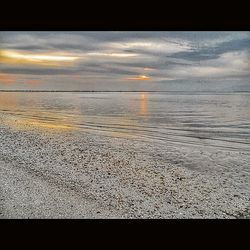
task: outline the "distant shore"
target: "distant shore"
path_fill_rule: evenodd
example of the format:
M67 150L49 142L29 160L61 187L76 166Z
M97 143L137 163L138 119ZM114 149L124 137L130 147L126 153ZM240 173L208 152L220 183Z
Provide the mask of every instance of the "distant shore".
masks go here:
M64 92L69 92L69 93L73 92L86 93L99 93L97 92L103 93L101 92L108 93L122 93L120 92L129 93L139 93L143 92L148 93L214 93L212 94L217 93L250 93L250 91L184 91L186 90L180 91L167 91L161 90L157 91L149 90L126 90L117 90L113 91L105 90L0 90L0 92Z

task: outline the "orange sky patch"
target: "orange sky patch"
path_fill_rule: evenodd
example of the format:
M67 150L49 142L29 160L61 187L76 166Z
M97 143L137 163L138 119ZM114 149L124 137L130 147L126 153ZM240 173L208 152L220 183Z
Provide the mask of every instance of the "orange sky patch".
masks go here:
M144 80L148 80L152 78L149 77L144 75L140 75L136 77L130 77L126 79L129 80L139 80L143 81Z
M32 85L37 84L41 81L37 80L28 80L24 82L27 84L31 84Z
M1 73L0 74L0 85L2 84L6 85L13 84L28 84L32 85L40 83L40 80L36 79L29 79L25 80L27 79L20 77L22 78L18 78L17 76L11 74Z
M10 50L0 50L0 61L1 63L14 64L26 64L41 65L58 66L65 65L69 65L71 64L78 59L78 57L63 53L63 52L59 53L53 52L55 53L37 53L25 52L21 52Z
M14 76L13 75L0 73L0 84L11 84L16 83L16 77Z

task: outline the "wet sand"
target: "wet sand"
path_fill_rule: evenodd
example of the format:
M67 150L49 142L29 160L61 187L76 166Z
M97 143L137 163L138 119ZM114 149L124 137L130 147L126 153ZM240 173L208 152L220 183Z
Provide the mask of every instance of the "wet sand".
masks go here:
M249 152L227 152L216 149L200 150L199 147L194 148L152 143L123 138L118 138L96 135L82 131L72 131L65 129L64 133L59 133L52 127L39 130L34 126L27 124L20 129L6 124L5 114L0 114L0 218L7 218L250 218L250 181L249 168L250 156Z

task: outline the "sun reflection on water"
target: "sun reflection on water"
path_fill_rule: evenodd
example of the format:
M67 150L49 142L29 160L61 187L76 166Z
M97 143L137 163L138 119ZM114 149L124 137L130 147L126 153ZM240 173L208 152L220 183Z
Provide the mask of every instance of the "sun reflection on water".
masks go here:
M35 111L29 108L27 110L27 103L22 102L26 100L21 99L17 93L0 93L0 111L3 115L2 120L1 118L1 123L6 125L13 129L20 130L28 130L32 129L43 130L50 130L54 132L62 132L77 129L72 125L72 120L76 120L76 117L71 116L67 117L64 115L59 113L52 110L45 110Z
M61 133L68 131L72 131L76 129L75 127L68 124L61 123L61 121L53 122L41 121L37 119L28 118L12 117L5 117L5 121L4 123L9 126L13 129L20 130L30 130L35 129L39 132L40 131L47 131Z
M143 92L140 94L140 105L139 114L141 115L145 115L147 112L147 94Z
M16 107L17 107L17 101L15 96L13 95L7 95L4 93L0 93L0 110L5 108L12 109Z
M81 130L96 133L102 133L117 137L122 137L126 138L136 136L131 132L130 128L139 125L141 118L144 119L148 111L148 94L144 92L141 92L137 94L136 98L126 98L121 100L122 105L125 107L123 111L117 115L97 114L88 113L88 109L82 109L83 99L79 98L74 102L74 107L67 104L67 98L61 103L51 101L48 97L44 98L42 95L10 93L0 93L0 111L4 116L3 123L16 130L36 130L39 132L50 131L54 133L64 133L70 131L77 131ZM57 101L61 101L61 97L59 95ZM100 123L104 127L99 127ZM92 125L87 124L92 122Z

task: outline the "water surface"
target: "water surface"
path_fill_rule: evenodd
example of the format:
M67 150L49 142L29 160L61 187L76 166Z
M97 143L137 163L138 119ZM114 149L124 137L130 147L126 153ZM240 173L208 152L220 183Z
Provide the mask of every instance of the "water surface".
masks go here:
M8 115L11 119L8 121L11 126L21 128L23 124L27 124L40 129L44 128L62 132L69 130L78 132L82 131L95 134L101 134L105 136L120 137L143 141L181 145L218 148L224 150L250 151L250 93L216 93L204 92L200 93L182 92L113 92L107 93L103 92L85 93L79 92L75 93L67 92L63 93L45 92L16 92L8 93L3 91L0 95L0 112Z

